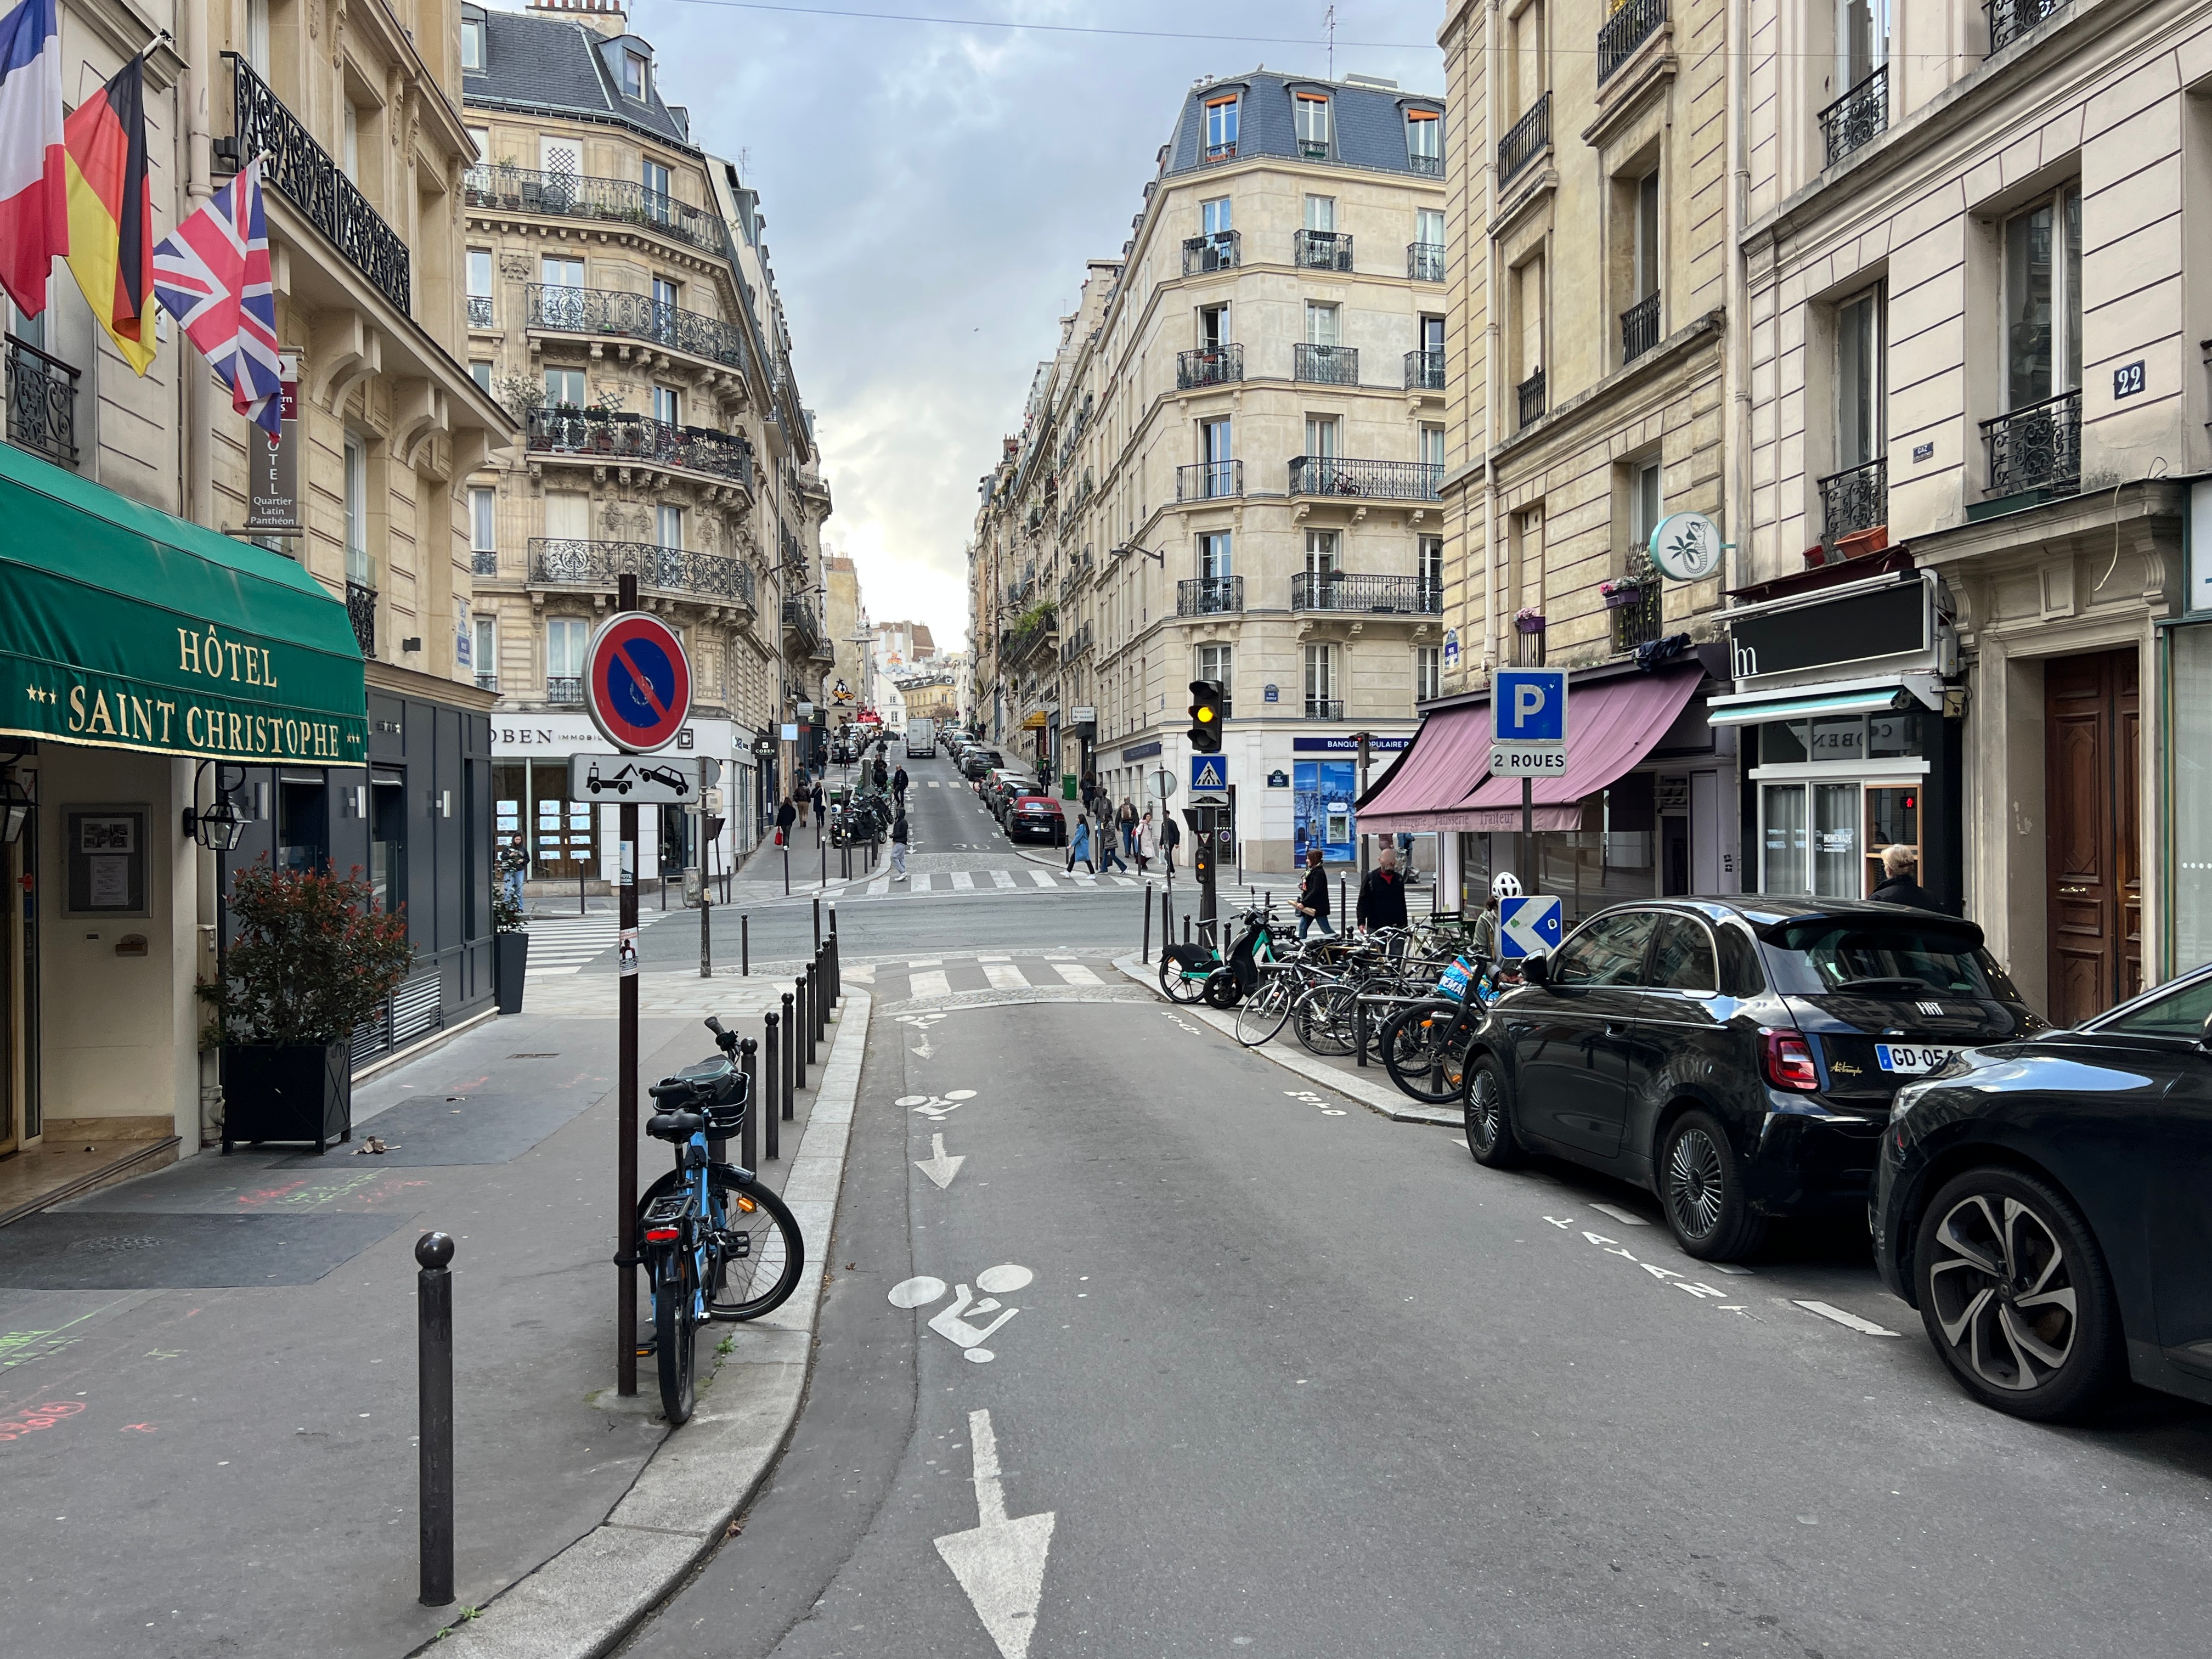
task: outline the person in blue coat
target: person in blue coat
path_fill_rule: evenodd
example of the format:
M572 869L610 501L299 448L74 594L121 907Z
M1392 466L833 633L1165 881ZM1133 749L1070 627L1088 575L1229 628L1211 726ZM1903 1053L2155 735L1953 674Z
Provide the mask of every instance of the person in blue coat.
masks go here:
M1077 861L1082 861L1089 873L1097 873L1091 850L1091 829L1087 819L1079 818L1070 845L1066 869L1071 875Z

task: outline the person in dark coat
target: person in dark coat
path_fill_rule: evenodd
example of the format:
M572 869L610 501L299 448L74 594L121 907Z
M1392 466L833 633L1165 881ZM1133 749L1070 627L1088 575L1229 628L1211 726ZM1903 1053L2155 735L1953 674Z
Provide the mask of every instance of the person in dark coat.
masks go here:
M1297 936L1303 940L1310 930L1317 929L1325 935L1334 936L1334 930L1330 922L1330 897L1322 848L1309 848L1304 884L1293 908L1300 917Z
M1386 843L1377 854L1377 864L1360 886L1356 914L1357 926L1363 931L1407 926L1405 880L1398 869L1395 847Z
M1182 838L1182 832L1173 812L1164 810L1158 831L1158 841L1164 863L1171 867L1176 861L1176 850Z
M781 844L789 844L791 830L797 818L797 808L787 792L777 809L775 820Z
M909 831L908 817L902 800L896 808L890 830L891 844L891 860L896 879L906 879L908 876L907 866Z
M1917 881L1917 854L1915 849L1905 844L1893 844L1885 848L1881 855L1886 878L1869 896L1874 901L1899 904L1931 911L1939 908L1935 900Z

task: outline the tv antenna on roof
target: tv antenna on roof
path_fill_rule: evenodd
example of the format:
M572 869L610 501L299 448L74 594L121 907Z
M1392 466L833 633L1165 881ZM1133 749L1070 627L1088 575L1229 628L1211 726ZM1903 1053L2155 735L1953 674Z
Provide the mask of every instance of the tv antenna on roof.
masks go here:
M1324 21L1327 40L1328 76L1334 81L1334 40L1336 24L1334 3L1330 3L1326 9Z

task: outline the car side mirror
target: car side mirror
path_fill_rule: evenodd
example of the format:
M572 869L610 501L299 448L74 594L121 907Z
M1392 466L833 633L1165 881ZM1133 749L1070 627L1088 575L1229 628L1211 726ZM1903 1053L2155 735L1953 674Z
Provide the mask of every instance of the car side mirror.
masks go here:
M1522 975L1523 983L1534 986L1549 986L1552 982L1552 975L1548 955L1540 954L1525 959L1522 964Z

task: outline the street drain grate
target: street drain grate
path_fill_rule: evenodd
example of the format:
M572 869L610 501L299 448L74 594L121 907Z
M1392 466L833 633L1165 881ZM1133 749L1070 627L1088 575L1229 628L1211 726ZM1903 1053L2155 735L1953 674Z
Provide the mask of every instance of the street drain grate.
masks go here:
M106 1255L159 1247L161 1241L155 1237L142 1235L112 1235L88 1237L76 1242L69 1248L76 1251L91 1254Z

